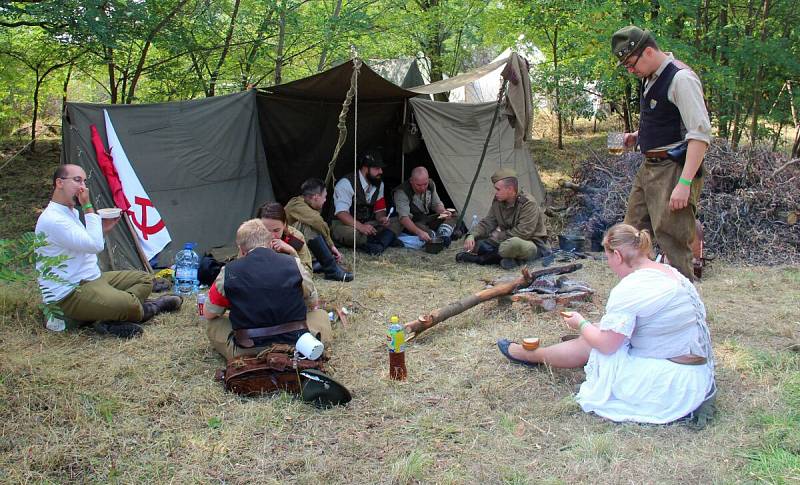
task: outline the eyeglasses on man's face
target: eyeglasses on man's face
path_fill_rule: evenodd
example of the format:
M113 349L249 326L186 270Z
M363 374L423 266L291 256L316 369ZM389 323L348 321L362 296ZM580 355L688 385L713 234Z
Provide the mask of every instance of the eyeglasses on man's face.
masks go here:
M623 63L623 67L626 69L630 70L634 69L641 57L641 53L640 55L637 55L633 61L634 62L630 62L629 63L630 59Z
M66 180L72 180L78 184L85 184L88 180L88 178L84 178L80 176L75 176L73 177L59 177L59 179Z

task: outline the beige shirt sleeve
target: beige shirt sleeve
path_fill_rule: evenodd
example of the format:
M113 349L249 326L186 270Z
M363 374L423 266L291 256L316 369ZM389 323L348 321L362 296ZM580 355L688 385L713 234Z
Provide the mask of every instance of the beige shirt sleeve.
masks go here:
M294 258L300 272L302 279L302 285L304 300L308 309L315 309L318 304L318 292L313 282L312 275L298 258Z
M685 140L695 139L710 144L711 140L711 126L703 95L703 89L699 77L690 69L682 69L676 73L668 90L667 95L669 100L678 107L686 131Z
M410 202L406 193L401 189L396 189L393 193L394 204L397 212L398 217L411 217Z

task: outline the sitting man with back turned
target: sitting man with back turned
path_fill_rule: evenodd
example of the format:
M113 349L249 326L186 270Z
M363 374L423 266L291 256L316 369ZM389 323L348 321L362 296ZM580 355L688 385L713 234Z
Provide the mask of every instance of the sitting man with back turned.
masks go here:
M352 281L353 274L342 269L337 263L341 262L342 257L331 238L330 229L322 217L320 213L327 199L327 191L323 181L315 178L304 181L300 188L302 194L289 200L285 207L285 212L288 224L299 230L303 235L308 247L321 266L325 279L346 282Z
M550 248L548 244L544 213L539 204L530 196L519 189L517 175L513 169L498 169L491 178L495 191L495 196L487 216L475 227L471 229L464 243L464 251L456 255L456 262L471 262L484 265L500 263L504 269L512 269L521 264L538 259L550 253Z
M305 332L311 332L327 345L332 340L332 332L328 316L324 310L316 309L318 303L317 292L309 272L298 258L277 252L269 248L272 236L259 219L253 219L243 223L237 231L236 242L239 252L239 257L225 266L210 289L204 309L204 316L208 320L207 335L214 349L229 361L240 356L256 355L273 343L295 344L298 338ZM228 316L223 316L226 309L230 311Z
M390 220L387 214L387 207L384 195L384 187L382 176L385 165L378 150L372 149L359 156L359 170L343 177L336 183L334 191L334 213L336 218L331 225L331 232L334 240L343 246L352 247L355 242L356 247L372 255L381 255L388 246L400 243L396 238L402 229L396 220ZM353 200L354 193L356 200L354 205Z
M95 322L94 327L100 334L108 334L123 338L130 338L142 333L143 329L139 324L164 311L177 311L181 306L182 300L179 296L169 295L153 300L146 300L153 288L153 276L143 271L117 271L101 272L97 262L97 256L104 248L104 233L112 229L119 219L102 219L95 212L90 200L85 171L78 165L66 164L58 167L53 175L53 192L51 200L38 219L35 232L44 235L46 244L37 250L37 267L41 272L45 265L42 257L67 257L64 268L55 268L54 272L63 282L40 277L39 283L45 303L55 303L67 318L79 321ZM77 201L84 211L85 225L81 223L78 212L75 207Z
M393 190L394 201L400 222L405 232L416 236L426 242L430 241L432 234L443 239L445 246L449 246L457 215L446 210L438 195L435 183L429 177L428 170L424 167L420 166L413 169L408 180Z

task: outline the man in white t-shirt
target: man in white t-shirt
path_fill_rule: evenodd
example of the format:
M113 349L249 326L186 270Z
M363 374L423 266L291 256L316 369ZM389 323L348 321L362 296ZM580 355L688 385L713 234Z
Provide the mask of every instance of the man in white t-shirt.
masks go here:
M396 236L403 230L397 220L388 218L382 176L385 165L378 150L372 149L359 156L359 170L341 178L334 187L334 213L336 218L331 225L331 236L341 247L351 247L355 245L369 254L378 255L397 241Z
M96 322L94 326L98 332L124 338L130 338L142 333L141 323L164 311L177 311L180 307L183 299L174 295L163 296L155 300L146 300L153 288L153 276L143 271L119 271L101 272L97 262L97 256L104 248L104 234L112 229L120 219L102 219L95 213L86 184L86 173L79 165L66 164L58 167L53 175L53 192L51 200L38 219L35 232L45 238L46 244L37 249L37 268L40 273L49 265L45 258L64 257L63 264L51 269L56 278L39 277L39 283L44 302L56 304L67 318L79 321ZM85 224L81 222L76 205L82 206Z

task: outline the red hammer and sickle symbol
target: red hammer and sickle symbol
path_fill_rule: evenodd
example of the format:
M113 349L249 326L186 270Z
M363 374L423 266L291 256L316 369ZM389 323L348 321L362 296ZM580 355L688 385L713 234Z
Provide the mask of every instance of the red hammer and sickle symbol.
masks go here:
M135 196L135 204L142 206L142 219L141 223L136 219L135 212L131 211L133 222L134 225L142 232L144 241L148 239L148 235L157 233L164 228L164 223L161 219L158 223L151 226L147 226L147 207L153 207L152 202L147 199Z

